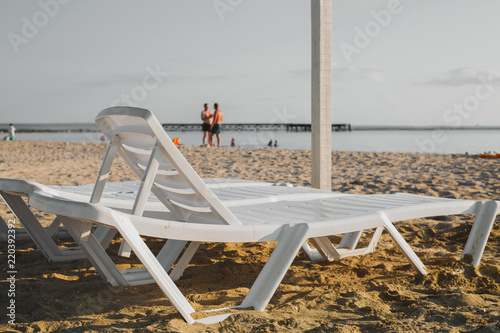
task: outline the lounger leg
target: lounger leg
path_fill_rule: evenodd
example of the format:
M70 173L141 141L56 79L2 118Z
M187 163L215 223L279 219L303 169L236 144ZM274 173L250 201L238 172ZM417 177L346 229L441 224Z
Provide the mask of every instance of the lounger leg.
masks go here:
M201 243L202 242L191 242L191 243L174 268L170 274L171 280L176 281L181 278L185 269L193 257L199 247Z
M194 320L191 315L195 311L171 279L158 261L139 235L129 218L123 216L121 217L117 217L118 222L116 226L121 234L130 246L139 259L143 264L172 304L180 313L188 323L193 324Z
M423 275L427 274L426 270L424 265L404 239L393 225L392 223L385 214L381 212L379 214L385 223L385 227L399 248L403 253L407 259L418 272Z
M305 242L303 248L304 250L312 260L317 260L321 259L330 260L339 260L346 257L358 255L364 255L374 251L383 231L383 227L377 227L375 230L368 247L356 249L356 247L362 232L353 232L345 234L340 243L336 248L327 237L318 237L310 239L310 240L318 251L313 252ZM346 247L342 247L343 243ZM307 252L311 250L311 253Z
M187 242L185 241L171 239L167 240L165 244L157 255L157 259L165 270L168 272L175 261L179 256L185 246L186 246Z
M55 234L61 223L59 218L57 216L50 225L45 229L48 235L51 236Z
M321 255L325 260L331 261L337 259L337 260L341 258L340 254L339 253L335 247L327 237L315 237L317 238L312 238L311 241Z
M2 196L9 207L16 216L38 248L46 258L53 262L55 262L73 259L77 259L82 257L82 253L76 253L76 257L67 257L63 255L58 247L47 233L38 220L31 211L21 197L5 193L2 193Z
M307 242L304 242L302 245L302 249L309 258L310 260L315 261L324 259L323 255L316 249L311 248Z
M380 238L383 232L383 227L379 227L375 229L375 230L371 240L367 248L368 253L374 252Z
M86 241L80 241L79 244L83 251L86 253L87 257L96 270L105 281L113 286L128 286L129 284L127 280L123 276L114 263L109 257L101 245L91 233L86 239ZM61 217L62 222L70 234L75 238L79 237L79 232L83 223L82 221L77 220L66 217Z
M354 250L356 247L362 234L362 231L354 231L356 232L352 232L344 234L341 241L338 246L340 248L346 248L352 250Z
M131 245L128 245L126 241L123 240L120 245L119 252L118 250L118 255L122 256L123 257L127 257L127 258L131 256L132 250L130 246Z
M9 229L7 223L0 215L0 240L7 239L8 235L8 231Z
M101 226L99 226L95 232L87 237L87 241L79 243L81 248L86 254L91 263L104 281L114 286L121 286L136 285L154 283L149 274L147 275L140 273L141 269L119 270L106 252L104 247L100 244L104 243L95 236L101 229L105 235L115 234L117 229ZM180 254L186 243L185 241L172 240L168 240L158 255L157 259L167 272ZM61 221L73 237L78 237L82 222L77 220L61 217Z
M110 243L116 234L117 233L116 229L111 228L104 226L98 226L94 232L94 236L99 242L104 249L108 248Z
M498 208L498 203L495 201L492 201L483 203L477 215L468 238L462 257L462 260L465 255L472 255L472 264L476 266L480 264L481 258L483 253L497 214Z
M284 228L278 242L278 244L248 293L242 302L241 307L253 307L258 311L263 311L269 302L282 280L293 261L303 243L307 239L308 227L305 223L299 225L282 227Z

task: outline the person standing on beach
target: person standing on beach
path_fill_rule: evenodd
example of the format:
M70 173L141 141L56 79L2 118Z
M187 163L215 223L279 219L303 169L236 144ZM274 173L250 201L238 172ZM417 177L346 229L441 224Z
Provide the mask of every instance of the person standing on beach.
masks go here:
M203 122L202 124L203 138L203 146L206 146L206 143L208 139L208 144L210 144L210 131L214 116L211 110L208 109L208 105L206 102L204 105L204 109L201 114L201 118Z
M9 126L9 136L10 140L14 140L15 138L15 130L16 130L12 123Z
M220 139L221 128L222 130L223 113L219 110L219 106L217 102L214 105L214 109L213 122L211 126L209 144L214 147L214 137L216 134L218 143L218 148L220 145L221 137Z

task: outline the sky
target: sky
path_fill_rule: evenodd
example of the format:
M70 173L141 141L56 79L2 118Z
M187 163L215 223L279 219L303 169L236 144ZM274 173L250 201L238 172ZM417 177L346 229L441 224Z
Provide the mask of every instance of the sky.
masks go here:
M99 111L112 105L130 105L150 109L162 123L199 123L203 103L219 103L226 122L299 123L310 122L311 99L311 5L309 0L37 0L0 0L0 91L0 123L51 123L92 122ZM500 19L500 0L332 0L332 122L357 125L456 126L500 126Z

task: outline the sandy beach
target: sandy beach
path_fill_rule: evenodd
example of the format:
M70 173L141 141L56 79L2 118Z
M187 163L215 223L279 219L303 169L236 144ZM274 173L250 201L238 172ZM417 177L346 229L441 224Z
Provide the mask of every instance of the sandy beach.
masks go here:
M19 332L137 332L453 332L500 332L500 223L496 222L479 268L459 260L473 221L473 215L419 219L396 223L396 227L426 265L428 276L418 276L386 233L382 236L376 253L332 262L311 262L302 252L298 255L265 311L238 310L224 322L210 325L188 325L169 303L156 285L128 287L112 287L103 282L87 259L64 263L49 263L30 240L17 240L16 245L16 325L6 324L7 289L9 285L6 274L7 258L5 241L0 246L2 268L0 296L2 312L0 331ZM347 152L333 152L332 189L343 193L372 194L401 192L460 199L500 200L500 160L468 155L447 155ZM203 244L177 284L196 310L234 306L240 303L274 247L273 243L236 244ZM44 184L78 185L95 182L107 144L30 141L0 141L0 177L31 180ZM296 150L181 147L182 152L203 178L235 177L268 182L290 183L310 187L310 151ZM109 181L123 181L137 178L123 161L119 159L113 166ZM138 267L138 259L114 257L121 268ZM5 219L12 219L13 215L2 201L0 215ZM157 239L148 239L148 244L158 251L164 243ZM48 225L54 216L36 212L38 218ZM69 246L73 244L70 238L56 238L60 245ZM116 252L121 240L116 238L110 248L111 254Z

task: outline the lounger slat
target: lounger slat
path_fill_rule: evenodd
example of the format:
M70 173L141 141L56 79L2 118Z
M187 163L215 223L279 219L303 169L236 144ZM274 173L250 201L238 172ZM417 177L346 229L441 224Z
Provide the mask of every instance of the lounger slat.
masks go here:
M151 149L154 147L155 139L154 137L147 134L143 134L130 132L123 132L119 131L112 134L118 134L123 140L123 144L129 147L140 149Z
M175 174L167 175L157 175L155 179L155 184L162 186L166 188L177 189L189 189L191 193L195 193L194 192L190 186L186 183L182 176L176 171L175 170Z
M128 156L130 156L130 160L133 161L137 168L143 171L143 173L147 166L149 159L149 155L138 155L130 154L130 152L127 152ZM159 168L164 170L167 169L172 169L173 165L168 161L164 160L162 160L161 164L160 162Z

